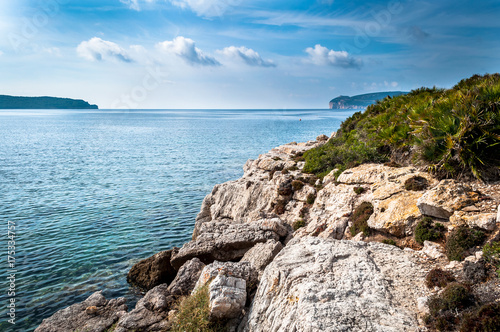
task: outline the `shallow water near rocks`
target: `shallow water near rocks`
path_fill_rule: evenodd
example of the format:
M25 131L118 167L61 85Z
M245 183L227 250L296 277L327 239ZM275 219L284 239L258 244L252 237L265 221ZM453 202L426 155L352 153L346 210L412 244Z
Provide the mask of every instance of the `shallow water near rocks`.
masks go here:
M56 311L86 298L101 288L107 298L126 296L130 310L140 294L126 283L126 274L134 263L159 251L181 245L190 239L195 219L204 196L209 193L214 185L241 177L245 161L280 145L293 141L313 140L320 134L330 135L354 111L332 110L138 110L128 111L106 110L1 110L0 116L0 211L3 257L0 272L1 284L0 301L1 309L0 330L31 331ZM16 322L14 326L7 322L7 305L12 297L8 296L7 232L8 220L16 226L15 278Z

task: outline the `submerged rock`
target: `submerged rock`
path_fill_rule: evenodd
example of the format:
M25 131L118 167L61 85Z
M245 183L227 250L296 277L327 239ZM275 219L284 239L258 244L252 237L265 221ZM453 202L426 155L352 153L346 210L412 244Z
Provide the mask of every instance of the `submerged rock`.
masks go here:
M292 240L265 270L248 314L239 327L239 331L415 331L419 330L417 300L428 292L425 286L425 272L412 252L404 251L396 247L375 243L368 243L339 240L330 240L308 237Z
M101 332L107 331L111 326L117 322L120 317L126 314L127 309L125 298L121 298L108 300L102 295L102 290L93 294L84 301L79 303L74 304L64 309L60 310L50 317L44 320L39 327L35 329L35 332L57 332L78 331Z

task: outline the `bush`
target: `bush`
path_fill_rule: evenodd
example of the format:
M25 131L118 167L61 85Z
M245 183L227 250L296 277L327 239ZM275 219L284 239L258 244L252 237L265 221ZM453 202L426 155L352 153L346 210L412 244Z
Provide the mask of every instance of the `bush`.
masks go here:
M427 287L431 289L437 286L441 288L445 287L448 283L455 281L455 279L451 273L438 268L434 268L427 274L426 279L426 283Z
M194 331L204 331L209 332L224 331L223 324L220 322L211 322L210 317L209 282L207 284L191 295L183 298L177 305L177 313L171 330L175 332Z
M483 255L485 260L491 264L497 269L497 274L499 278L500 276L500 241L496 241L490 244L486 244L483 248Z
M293 227L294 231L295 231L303 227L305 227L306 224L304 220L303 219L299 219L301 220L298 220L293 223Z
M491 179L500 178L500 156L498 149L500 130L500 74L480 76L476 75L459 83L451 89L423 88L415 90L406 95L388 98L368 107L363 113L357 112L343 122L335 137L322 146L308 151L304 154L305 162L304 171L323 176L333 169L337 168L343 170L366 162L384 162L390 160L396 162L418 161L439 177L459 177L463 175L473 175L479 179ZM400 152L410 152L409 156Z
M467 250L475 246L482 244L485 238L485 235L483 231L462 226L457 228L452 231L447 240L446 245L446 254L449 260L455 260L459 261L463 260L466 256Z
M406 190L417 191L421 191L426 189L428 185L428 182L426 178L420 176L416 176L410 178L405 181L404 185Z
M298 180L294 180L293 182L292 180L292 186L294 191L298 191L302 189L304 187L304 183L303 182Z
M363 202L356 208L351 216L352 225L350 228L350 232L353 237L360 232L364 232L362 233L367 237L370 233L370 229L367 223L367 221L374 211L372 203L367 202Z
M417 225L415 229L415 239L419 244L423 244L425 240L431 241L435 241L443 238L446 229L443 225L439 223L433 224L433 220L429 217L424 217Z
M360 195L364 192L365 192L366 189L362 187L355 187L353 188L354 192L358 195Z
M307 197L307 201L306 199L307 204L311 205L314 204L315 198L316 200L316 195L312 194L309 194Z
M500 331L500 303L491 303L482 306L477 310L472 313L464 315L464 317L460 329L461 332L496 332Z
M469 289L465 286L461 284L456 282L451 282L453 283L448 284L441 295L442 302L443 306L443 309L452 310L459 309L463 309L467 307L473 303L472 299L472 295Z

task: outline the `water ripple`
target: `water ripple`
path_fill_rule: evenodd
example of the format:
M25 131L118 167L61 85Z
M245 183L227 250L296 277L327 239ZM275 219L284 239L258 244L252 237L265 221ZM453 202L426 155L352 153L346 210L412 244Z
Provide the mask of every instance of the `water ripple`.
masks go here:
M142 293L126 284L126 273L134 263L156 252L180 245L190 239L195 217L205 196L215 184L238 178L242 175L242 166L248 158L254 158L281 143L310 140L322 133L329 135L350 112L335 112L323 110L275 111L204 110L175 111L58 111L0 111L0 215L5 228L8 220L17 223L16 254L18 273L16 280L18 301L16 330L31 331L45 318L64 307L83 300L95 291L103 289L106 297L125 296L131 307ZM0 292L0 304L5 305L7 300L5 292ZM0 275L6 289L6 269ZM12 328L2 321L0 330ZM7 239L2 237L2 249L7 247Z

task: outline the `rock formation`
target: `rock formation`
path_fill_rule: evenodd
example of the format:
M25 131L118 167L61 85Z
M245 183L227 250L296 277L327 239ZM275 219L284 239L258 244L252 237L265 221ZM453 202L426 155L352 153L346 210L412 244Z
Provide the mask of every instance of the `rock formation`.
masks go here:
M415 167L393 167L377 164L365 164L345 171L339 175L333 171L322 179L303 172L302 154L309 149L327 143L328 137L323 135L307 143L289 143L245 163L244 174L240 179L217 185L205 198L196 220L192 240L179 248L159 253L136 264L129 272L128 280L132 283L151 290L126 314L122 299L106 301L98 292L83 302L62 310L45 320L36 331L58 331L89 328L93 331L103 331L115 323L115 331L167 331L175 322L176 310L174 304L181 296L189 296L204 286L208 287L209 316L214 320L228 322L231 331L361 331L425 331L423 317L429 313L428 300L440 294L440 289L426 288L425 279L428 272L437 267L450 273L461 282L470 283L478 301L500 298L500 282L491 276L492 271L484 261L480 247L468 247L464 262L449 262L446 253L446 234L458 227L471 227L483 233L489 242L500 240L500 185L472 184L449 180L439 180ZM416 226L424 220L437 230L433 238L415 239ZM370 205L370 214L364 215L364 231L355 232L356 209L364 205Z

